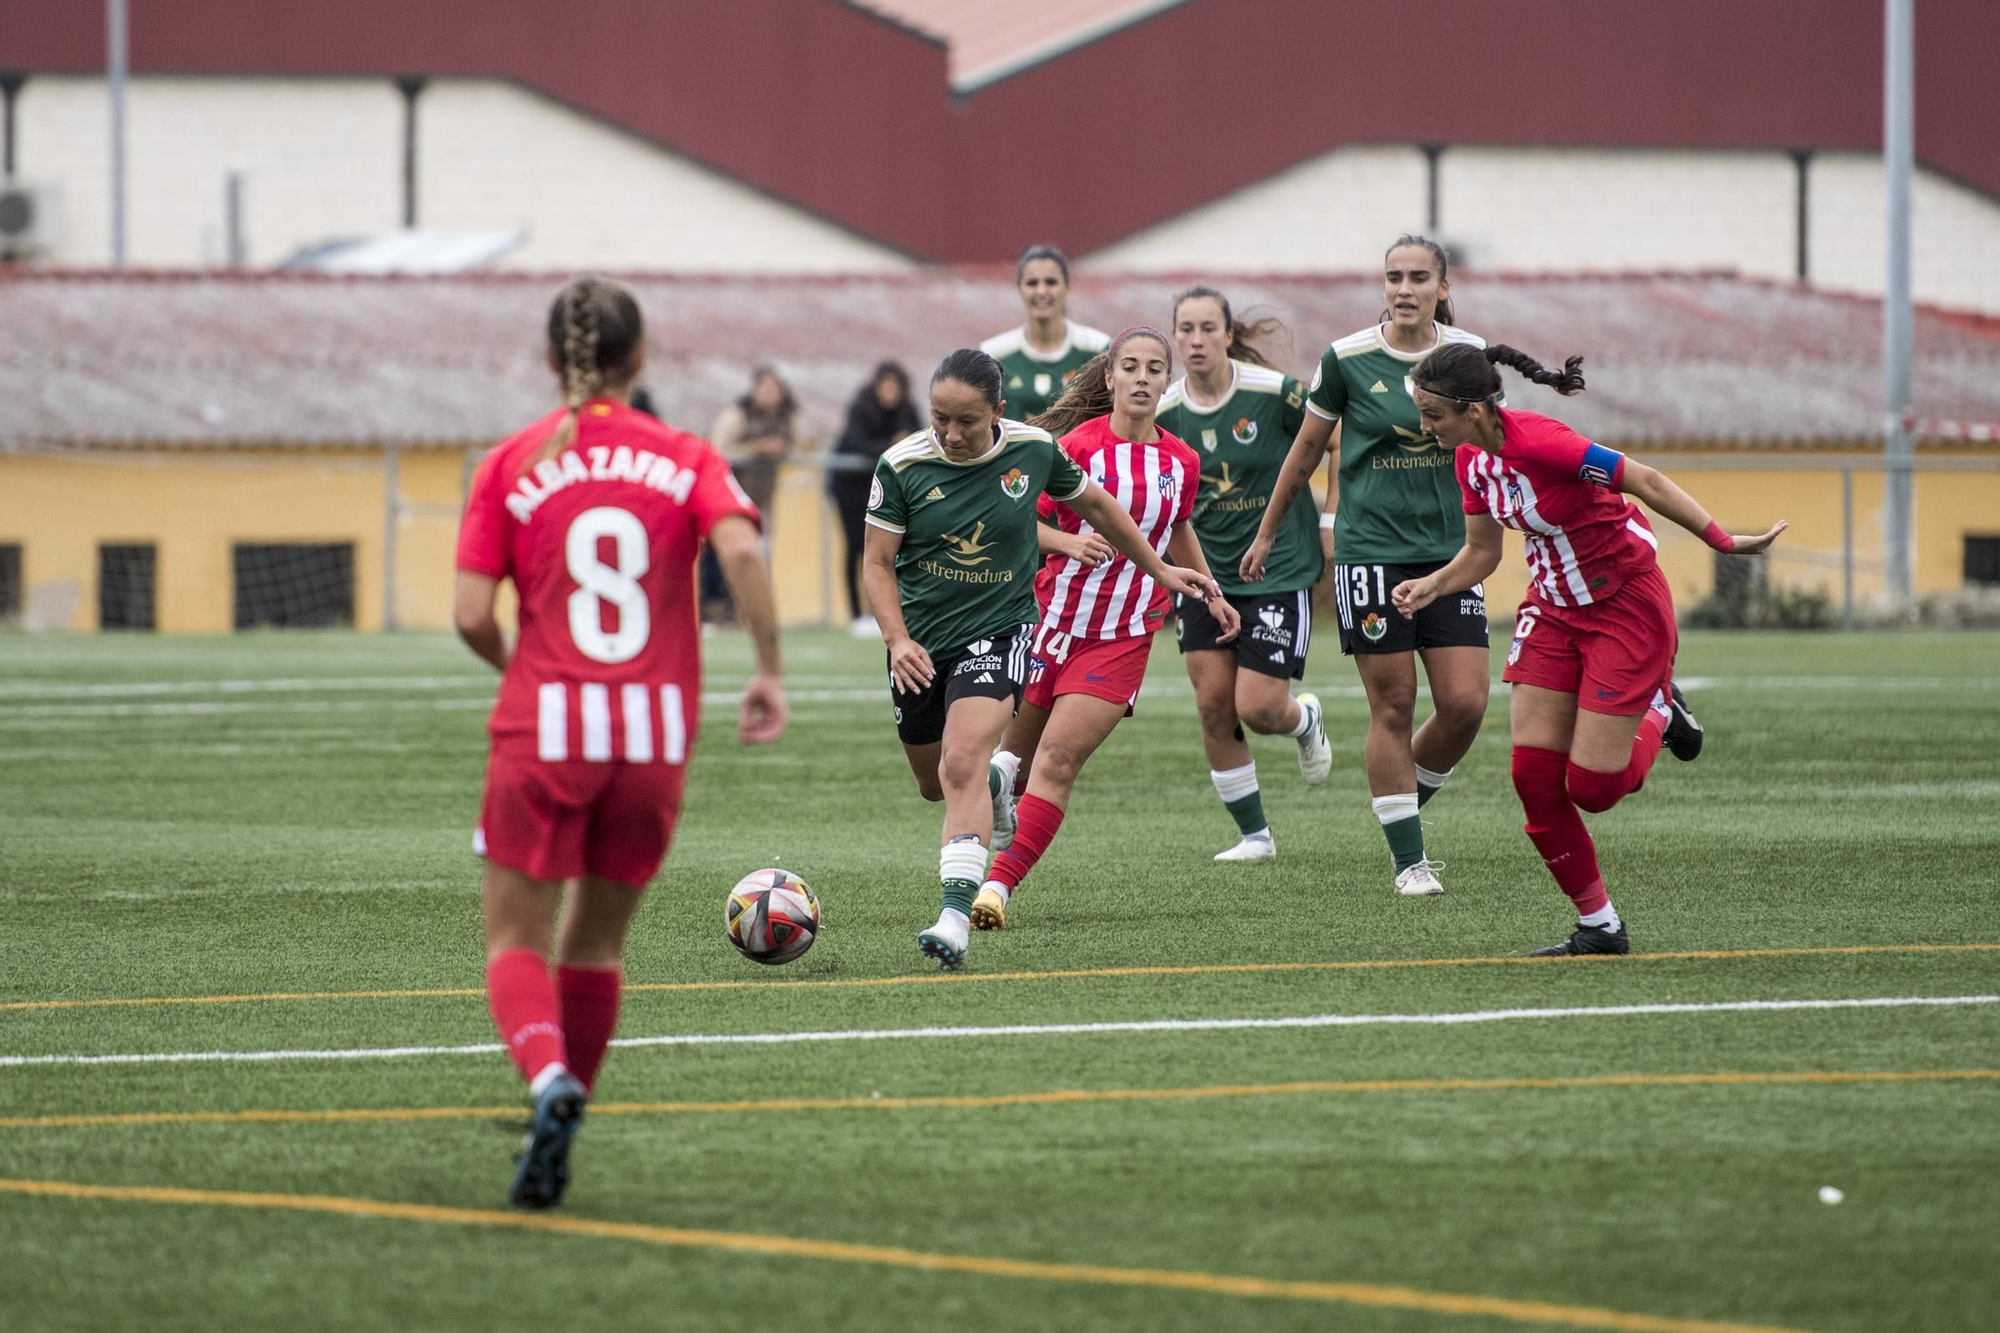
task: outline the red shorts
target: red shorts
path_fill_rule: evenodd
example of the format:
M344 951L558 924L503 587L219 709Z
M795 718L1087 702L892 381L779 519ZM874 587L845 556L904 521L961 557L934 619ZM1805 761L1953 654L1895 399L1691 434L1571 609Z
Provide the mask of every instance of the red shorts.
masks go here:
M678 764L569 761L553 762L496 752L490 757L480 823L474 839L475 850L494 863L522 872L539 881L554 881L587 874L629 885L643 885L657 873L670 843L684 790L685 767Z
M1657 567L1632 578L1606 601L1578 607L1556 607L1532 598L1522 604L1502 680L1577 695L1579 709L1623 717L1642 713L1671 680L1678 640L1676 620L1669 587Z
M1082 694L1125 705L1129 717L1143 682L1154 634L1148 634L1114 639L1080 639L1045 624L1037 628L1031 656L1024 701L1048 711L1057 697L1066 694Z

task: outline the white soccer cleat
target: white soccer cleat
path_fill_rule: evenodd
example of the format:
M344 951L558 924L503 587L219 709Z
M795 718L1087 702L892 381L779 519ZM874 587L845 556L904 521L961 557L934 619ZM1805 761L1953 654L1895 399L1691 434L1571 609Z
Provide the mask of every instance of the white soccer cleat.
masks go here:
M1003 782L1001 791L992 797L992 824L991 849L996 853L1009 847L1014 838L1017 826L1010 782Z
M1443 894L1445 889L1435 872L1443 868L1443 863L1426 859L1418 862L1398 873L1395 878L1396 892L1402 896L1434 896Z
M1250 862L1274 859L1276 855L1274 840L1269 834L1254 834L1244 836L1237 845L1216 854L1213 859L1217 862Z
M1299 751L1299 764L1302 777L1307 785L1317 786L1324 783L1330 775L1332 759L1330 742L1326 734L1322 707L1316 694L1304 693L1296 697L1300 707L1311 711L1311 725L1304 735L1296 738Z
M937 962L939 969L949 971L956 970L964 964L969 945L970 923L968 916L958 912L946 910L933 926L919 935L918 942L922 952Z

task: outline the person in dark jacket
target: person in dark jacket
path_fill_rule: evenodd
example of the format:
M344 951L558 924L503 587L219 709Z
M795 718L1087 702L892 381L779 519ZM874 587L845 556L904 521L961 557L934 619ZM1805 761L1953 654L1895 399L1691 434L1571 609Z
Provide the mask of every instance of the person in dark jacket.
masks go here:
M845 574L854 618L852 632L857 638L872 638L880 634L873 616L864 612L859 576L860 561L865 541L865 523L874 463L889 446L921 429L921 422L909 395L909 379L903 367L894 361L883 361L850 403L844 426L835 448L835 465L828 473L828 489L839 511L846 543Z

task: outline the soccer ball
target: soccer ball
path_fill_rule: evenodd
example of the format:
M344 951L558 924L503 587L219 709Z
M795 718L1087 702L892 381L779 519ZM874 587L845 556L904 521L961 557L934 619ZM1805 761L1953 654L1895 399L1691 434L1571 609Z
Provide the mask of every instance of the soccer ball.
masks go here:
M819 931L819 905L813 890L799 877L783 869L765 868L745 876L731 889L725 904L725 925L730 943L747 958L760 964L775 965L787 963L805 954Z

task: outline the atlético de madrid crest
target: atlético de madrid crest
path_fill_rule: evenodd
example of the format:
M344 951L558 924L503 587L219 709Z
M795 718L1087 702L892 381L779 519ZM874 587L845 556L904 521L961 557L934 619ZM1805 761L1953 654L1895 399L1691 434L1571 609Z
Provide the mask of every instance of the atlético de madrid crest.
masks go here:
M1256 421L1247 418L1240 418L1231 428L1232 438L1241 445L1249 445L1257 439L1259 429Z

